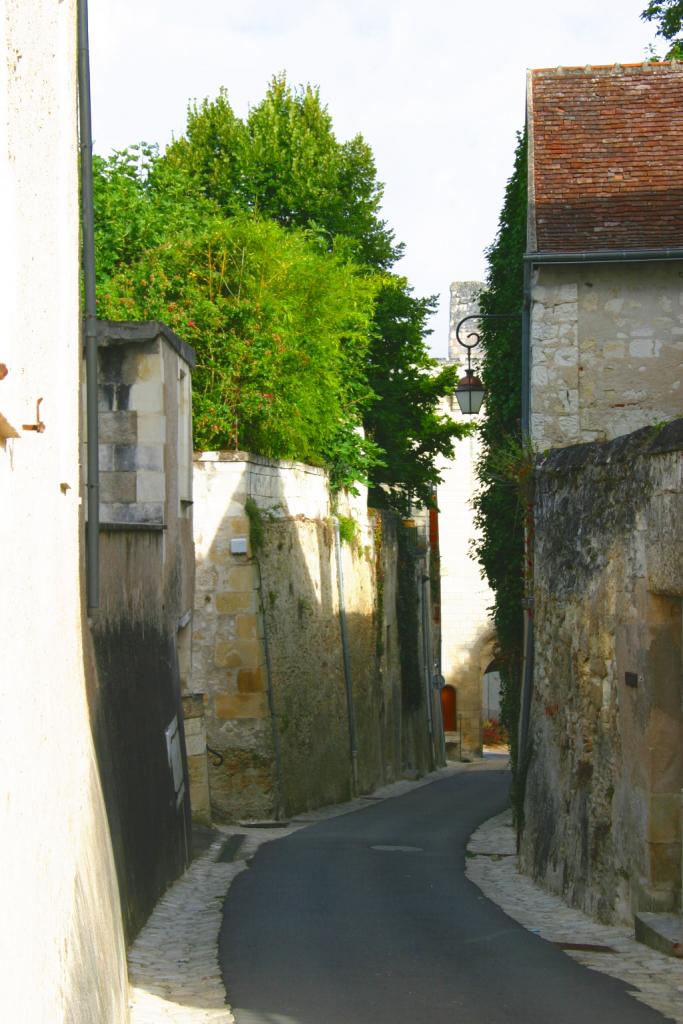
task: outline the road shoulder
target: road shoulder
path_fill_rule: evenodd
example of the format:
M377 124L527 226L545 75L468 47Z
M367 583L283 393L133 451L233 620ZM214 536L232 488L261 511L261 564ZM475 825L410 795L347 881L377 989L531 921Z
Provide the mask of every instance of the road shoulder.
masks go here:
M602 925L554 895L545 891L517 869L516 845L511 811L506 811L482 824L471 836L467 846L466 876L511 918L549 942L562 945L606 947L614 952L564 949L565 953L589 968L622 980L632 987L631 995L679 1024L683 1024L683 962L656 952L636 941L631 930L624 927Z

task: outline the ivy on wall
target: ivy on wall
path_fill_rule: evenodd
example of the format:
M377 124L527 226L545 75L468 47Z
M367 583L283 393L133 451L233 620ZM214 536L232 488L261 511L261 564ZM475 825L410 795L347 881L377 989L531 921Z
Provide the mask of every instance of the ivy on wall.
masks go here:
M506 314L505 318L482 320L483 353L481 372L487 395L485 416L481 422L482 453L477 470L481 486L475 501L476 521L482 535L474 550L494 593L493 617L496 629L501 677L501 718L510 735L513 774L518 767L517 732L520 703L523 647L524 535L525 511L514 472L502 471L503 464L508 468L513 451L525 452L521 434L521 313L523 305L523 256L526 246L527 196L527 141L525 132L518 136L513 173L508 181L496 239L487 251L488 272L486 288L480 297L480 309L483 314Z
M416 550L415 529L398 524L397 623L400 639L401 689L403 706L406 711L416 711L421 705L423 692L419 648L419 596L416 569Z

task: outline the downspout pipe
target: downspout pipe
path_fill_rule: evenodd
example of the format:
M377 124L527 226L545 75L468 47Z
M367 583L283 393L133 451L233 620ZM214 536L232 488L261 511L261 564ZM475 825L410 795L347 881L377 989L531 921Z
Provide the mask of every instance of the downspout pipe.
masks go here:
M436 754L434 729L432 667L432 658L429 613L429 601L428 601L430 578L426 573L421 573L421 593L424 671L425 675L425 694L431 765L432 772L436 769Z
M530 440L530 384L531 362L530 330L531 322L531 287L532 265L526 260L523 265L522 353L521 422L522 437L524 441ZM527 602L524 612L523 660L522 669L522 686L520 702L520 717L518 725L518 748L523 759L528 743L529 717L533 687L534 626L532 609ZM529 539L525 537L525 546L529 543Z
M96 321L96 292L93 189L91 103L89 57L87 0L78 0L78 78L82 229L82 255L84 286L84 323L86 370L87 504L86 577L87 605L89 612L99 607L99 440L98 423L98 363Z
M359 791L358 749L353 692L352 674L351 669L345 604L343 568L339 520L335 515L334 520L335 550L337 566L340 629L341 635L344 674L346 694L353 791L355 797Z
M531 280L532 268L530 263L524 261L523 268L523 297L522 320L522 376L521 399L521 424L523 440L527 440L530 436L530 371L531 367L530 348L531 291Z
M266 670L267 694L271 726L271 735L275 764L275 783L276 787L275 812L275 819L279 821L286 817L287 811L285 798L281 746L274 691L273 672L268 630L261 563L257 556L252 556L257 569L259 584L259 600L263 633L263 641Z

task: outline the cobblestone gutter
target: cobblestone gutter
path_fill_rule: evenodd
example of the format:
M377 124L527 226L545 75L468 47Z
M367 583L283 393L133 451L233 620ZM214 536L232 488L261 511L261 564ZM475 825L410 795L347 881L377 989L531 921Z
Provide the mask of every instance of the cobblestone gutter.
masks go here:
M261 844L280 837L317 820L347 813L368 805L363 797L351 803L328 808L298 818L286 829L225 828L211 847L164 896L129 952L130 1024L235 1024L228 1006L218 964L217 945L223 902L234 878L244 869ZM679 1024L683 1024L683 962L657 953L636 942L628 928L602 925L543 890L517 870L514 832L509 811L483 824L470 838L466 867L467 877L506 914L547 941L552 943L610 947L612 953L572 949L564 951L586 967L614 976L633 987L632 995ZM451 766L417 782L404 781L377 791L372 798L397 796L468 767ZM244 836L237 861L225 863L216 860L226 840L237 833ZM468 770L500 767L489 763Z
M251 828L235 826L219 827L220 836L211 846L164 895L131 948L128 955L130 1024L235 1024L228 1005L218 962L218 936L221 924L223 903L232 882L244 869L262 844L287 835L314 822L352 812L368 806L368 800L395 797L472 767L461 764L452 764L418 780L403 780L378 789L369 798L361 797L348 803L329 806L297 817L285 828ZM224 863L217 859L231 836L243 836L235 861ZM496 770L500 764L491 761L486 767Z
M233 880L246 866L246 862L222 863L215 861L225 840L222 836L209 849L162 898L129 953L130 1006L131 1024L155 1024L163 1022L182 1022L186 1024L234 1024L234 1018L225 1004L225 994L217 958L217 937L221 921L222 903Z

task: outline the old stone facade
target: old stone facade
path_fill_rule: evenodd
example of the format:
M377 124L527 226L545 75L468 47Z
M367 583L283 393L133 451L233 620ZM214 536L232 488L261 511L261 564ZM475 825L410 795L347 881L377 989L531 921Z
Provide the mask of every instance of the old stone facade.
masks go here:
M456 442L454 459L440 460L438 466L443 480L436 490L440 519L440 545L442 672L445 684L455 692L455 729L446 736L450 757L481 755L482 750L482 690L484 673L494 658L495 632L488 610L494 601L481 567L471 553L471 545L477 534L471 501L479 485L475 470L481 449L478 435L474 435ZM451 289L451 330L449 340L449 359L466 366L466 351L456 342L455 329L462 318L479 313L478 297L484 286L480 281L452 282ZM461 414L456 399L445 401L442 411L457 421L472 419ZM464 324L462 336L477 329L477 320Z
M90 692L92 718L110 822L127 936L135 935L165 888L183 871L188 861L190 812L184 744L181 690L193 603L194 557L192 532L191 419L191 374L195 353L170 330L157 322L133 324L98 321L100 510L100 607L90 613L97 676Z
M667 157L683 119L683 64L664 63L532 71L528 83L529 161L529 246L530 438L543 453L536 474L534 538L531 534L533 614L528 617L524 712L530 703L530 730L521 773L528 771L522 844L522 863L541 881L606 922L681 909L681 652L682 542L681 449L683 402L683 252L680 248L682 159ZM609 145L595 146L596 138L609 139ZM674 923L680 940L681 916Z
M123 1024L129 1017L123 930L111 838L92 733L87 695L88 639L82 584L84 541L79 473L79 385L80 363L78 146L76 119L76 2L5 0L0 21L0 239L3 325L0 343L0 542L2 565L0 580L0 829L2 844L0 940L0 1020L36 1024Z
M681 790L683 786L683 667L681 663L683 578L683 419L660 430L647 428L605 444L588 444L551 452L539 465L536 487L535 604L536 652L531 741L522 850L522 866L552 889L604 921L630 920L635 912L680 910L681 866Z
M197 579L192 652L192 688L205 705L211 811L216 820L273 818L344 799L398 777L406 766L423 773L441 756L440 735L431 744L424 701L402 713L400 630L396 615L396 526L367 511L365 493L337 508L341 537L337 534L326 476L321 470L295 463L280 463L239 452L201 454L195 464ZM430 693L436 729L436 692Z
M531 433L538 448L544 449L591 441L609 440L649 424L665 421L681 413L683 406L683 260L660 262L548 266L536 268L532 290L531 337Z

